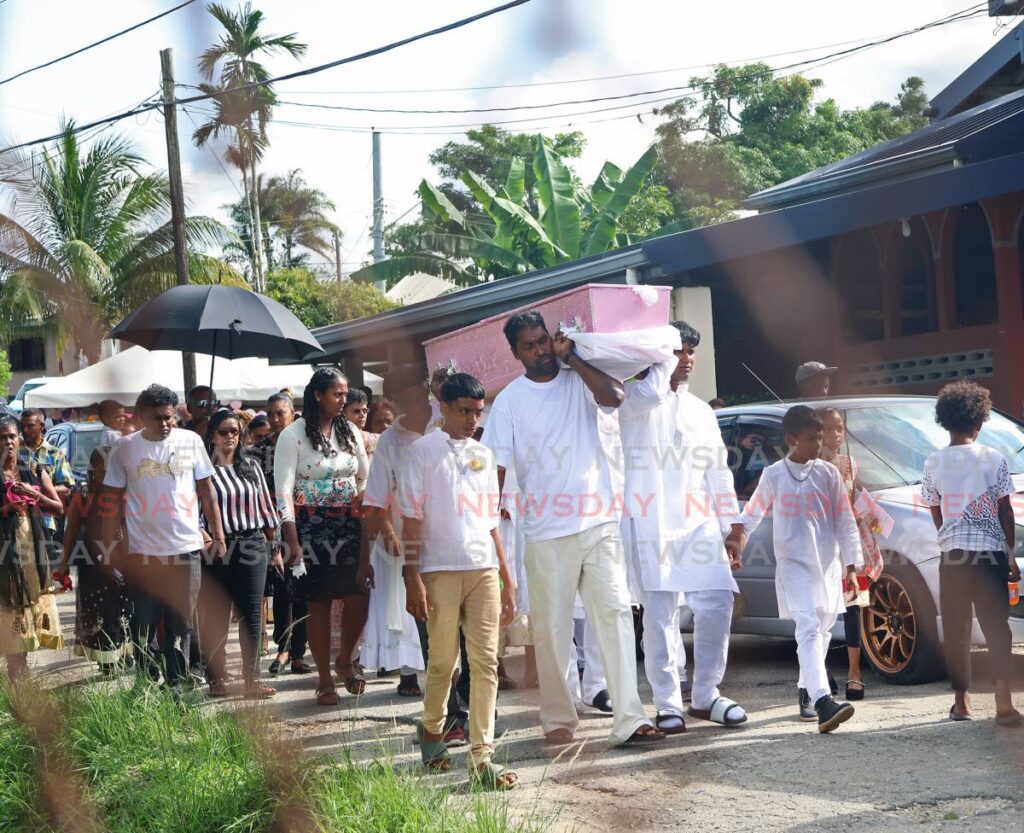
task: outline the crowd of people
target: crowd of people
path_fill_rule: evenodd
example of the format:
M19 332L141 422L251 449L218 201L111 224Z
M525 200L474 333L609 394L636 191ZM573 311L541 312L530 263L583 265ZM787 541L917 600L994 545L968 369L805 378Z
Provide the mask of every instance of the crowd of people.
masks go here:
M487 406L484 386L470 375L405 364L386 374L382 398L352 387L336 368L316 369L298 402L285 390L270 397L259 414L223 407L206 385L189 391L182 414L176 393L156 383L139 394L129 426L119 403L101 402L97 413L106 427L83 484L76 484L66 458L43 439L43 415L0 416L4 487L0 492L0 647L11 679L26 674L28 652L65 644L53 590L77 570L76 650L109 676L128 666L175 691L206 683L210 696L266 699L276 692L265 680L286 673L315 675L315 700L324 708L364 692L368 670L398 677L397 695L424 698L416 733L424 765L449 770L449 747L468 742L472 777L494 790L514 787L518 777L493 759L497 691L518 685L506 675L500 657L509 646L527 646L527 684L539 686L540 727L549 745L573 743L582 703L611 714L611 745L647 745L685 731L687 717L736 728L749 720L744 707L723 694L738 571L748 536L771 511L779 615L795 621L799 715L828 733L854 715L824 665L833 626L844 612L849 660L846 700L862 700L859 612L883 568L876 517L858 508L858 466L843 450L843 413L832 407L791 406L783 420L787 454L760 472L742 509L713 408L689 392L701 335L681 321L675 354L622 382L580 356L572 337L550 332L538 312L511 315L503 331L524 371ZM1010 699L1007 581L1021 578L1013 559L1014 525L1006 460L975 441L992 407L985 389L960 381L940 392L935 417L950 434L950 445L929 458L921 490L939 533L946 658L956 696L949 718L968 720L972 607L986 635L996 680L997 721L1004 726L1022 722ZM654 695L653 720L638 695L634 607L642 609L645 671ZM807 396L825 397L832 368L808 362L796 374ZM679 622L682 605L693 612L693 680L688 679ZM239 624L240 680L228 673L226 654L232 611ZM263 674L268 606L273 613L273 657Z

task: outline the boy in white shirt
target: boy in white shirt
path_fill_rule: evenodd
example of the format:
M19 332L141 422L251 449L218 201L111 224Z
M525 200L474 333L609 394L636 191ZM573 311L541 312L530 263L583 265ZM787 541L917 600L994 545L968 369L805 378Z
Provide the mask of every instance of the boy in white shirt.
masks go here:
M441 387L442 429L425 435L411 444L400 476L397 499L403 521L402 536L406 562L403 571L409 613L427 624L430 644L422 720L417 728L423 762L430 768L447 772L451 765L443 736L449 687L459 656L459 628L464 632L472 682L469 716L471 778L491 789L508 790L518 782L516 774L492 763L495 707L498 688L498 648L500 628L509 625L515 614L514 584L508 570L498 529L500 492L495 454L472 438L483 414L485 391L477 379L464 373L450 374Z
M955 699L948 718L955 721L971 720L970 700L972 607L985 637L995 688L998 726L1019 726L1023 719L1013 706L1010 687L1012 639L1008 623L1009 609L1007 581L1018 582L1022 576L1014 558L1015 520L1010 498L1014 491L1006 459L999 451L975 442L992 409L988 391L971 381L950 383L940 391L936 405L936 420L950 435L950 446L935 451L925 462L921 491L938 530L940 601L946 663Z
M782 419L789 455L765 469L742 517L748 534L756 528L769 509L773 509L773 546L776 563L775 583L780 617L794 619L800 674L800 688L806 690L817 714L819 733L830 732L852 717L855 709L848 703L837 703L830 694L825 659L833 625L845 608L842 591L843 567L850 585L856 583L856 569L864 564L860 539L853 512L838 468L821 459L823 423L808 406L792 406ZM842 553L842 569L836 552Z

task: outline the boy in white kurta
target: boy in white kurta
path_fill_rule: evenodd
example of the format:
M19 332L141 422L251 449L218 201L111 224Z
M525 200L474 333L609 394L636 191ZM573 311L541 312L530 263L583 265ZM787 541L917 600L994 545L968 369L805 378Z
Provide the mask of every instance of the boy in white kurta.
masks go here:
M734 594L738 589L731 572L740 567L744 533L726 450L712 408L687 390L701 335L689 325L678 321L682 345L673 363L654 364L643 378L625 383L626 399L619 412L629 507L624 533L644 606L645 667L658 711L657 726L668 734L685 731L678 665L679 607L683 599L694 615L694 671L690 715L732 727L748 720L744 710L717 690L726 670Z
M764 470L755 491L744 510L744 523L749 534L772 508L773 546L776 562L775 580L780 618L794 619L800 672L800 687L806 689L817 714L820 733L830 732L855 713L851 704L835 702L830 694L825 658L833 626L845 608L841 589L844 567L850 584L856 582L856 569L864 564L855 517L838 468L820 458L823 423L808 406L796 406L788 410L782 421L790 454Z
M484 388L469 374L455 373L447 377L441 388L442 428L419 439L410 446L399 482L398 501L403 520L404 576L409 612L426 623L431 642L422 723L417 727L423 761L430 767L443 770L451 767L444 739L447 695L459 657L459 631L464 633L472 682L469 724L471 749L469 758L472 778L487 787L506 790L516 784L515 774L492 763L500 627L509 625L515 612L514 583L506 565L498 529L500 492L495 454L472 438L483 414Z

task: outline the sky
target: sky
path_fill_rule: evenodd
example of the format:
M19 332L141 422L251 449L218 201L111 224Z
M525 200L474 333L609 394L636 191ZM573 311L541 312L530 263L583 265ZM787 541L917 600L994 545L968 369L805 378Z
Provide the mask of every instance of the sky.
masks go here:
M527 5L374 58L277 85L281 101L396 109L452 109L533 105L680 87L710 64L761 58L774 67L826 55L853 41L869 40L911 28L982 3L959 0L906 3L871 0L827 6L813 0L778 0L772 3L725 3L720 0L532 0ZM427 160L429 152L473 125L489 120L521 120L506 127L551 133L576 127L587 134L586 153L573 165L584 180L592 180L606 158L627 167L651 144L658 121L641 102L672 96L665 92L618 101L489 114L380 114L279 105L269 130L271 145L260 169L269 176L297 169L335 202L346 273L368 261L372 203L371 126L382 130L383 188L387 222L415 217L416 187L422 177L438 178ZM218 37L218 27L201 1L94 50L0 86L0 146L55 133L61 116L83 123L129 109L159 92L159 50L172 46L178 82L197 84L196 57ZM273 55L265 61L274 76L335 60L498 6L500 0L256 0L269 34L293 33L310 48L302 59ZM1006 23L985 16L908 37L805 73L826 82L822 94L848 109L894 99L904 78L920 74L933 96L1007 32ZM177 0L0 0L0 79L73 50L179 4ZM223 205L239 198L239 174L221 161L221 148L196 149L190 134L203 119L202 104L179 116L186 198L190 212L228 219ZM123 120L116 126L156 168L166 168L163 116L153 112ZM560 83L624 74L634 77L576 83ZM626 104L630 107L586 115L580 112ZM498 86L502 89L449 91L455 88Z

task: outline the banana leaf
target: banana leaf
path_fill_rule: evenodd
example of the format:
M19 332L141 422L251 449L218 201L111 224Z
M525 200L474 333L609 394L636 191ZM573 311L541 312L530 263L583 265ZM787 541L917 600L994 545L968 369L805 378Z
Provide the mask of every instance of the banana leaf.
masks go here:
M498 263L512 270L523 271L533 267L530 263L515 252L498 245L494 240L481 235L477 237L439 233L427 233L420 236L418 241L419 247L425 251L439 254L458 260L471 259L485 264L489 262Z
M654 167L657 160L657 148L653 146L642 155L621 180L605 203L600 215L591 227L585 238L582 249L582 256L588 256L606 251L615 244L616 229L619 218L632 199L638 194Z
M418 253L393 258L369 265L352 273L351 279L358 282L395 281L412 274L421 272L445 278L463 286L469 286L481 282L480 278L443 257L426 253Z
M506 179L505 187L505 191L509 200L513 202L521 204L525 193L525 165L522 159L518 158L512 158L508 175Z
M618 184L622 181L624 174L622 170L612 162L606 161L599 175L590 189L592 205L597 209L603 208L613 194Z
M541 137L536 138L536 149L533 162L536 184L537 199L540 206L540 222L550 240L572 259L579 256L581 230L579 207L576 202L571 171Z
M464 216L451 202L445 194L424 178L420 184L418 191L424 206L444 222L457 224L460 228L465 228L466 222Z

